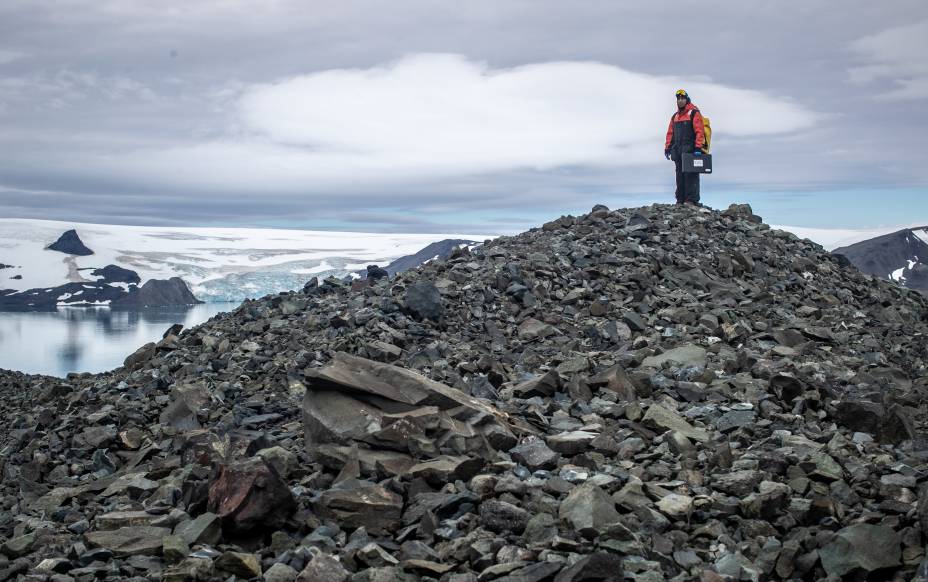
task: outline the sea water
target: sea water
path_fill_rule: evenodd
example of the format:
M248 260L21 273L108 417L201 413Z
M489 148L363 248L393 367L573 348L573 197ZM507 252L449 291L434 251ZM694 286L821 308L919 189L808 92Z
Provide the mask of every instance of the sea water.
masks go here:
M146 343L159 340L172 324L181 323L187 328L203 323L218 313L232 311L238 303L206 303L197 306L151 308L133 311L120 311L107 308L60 308L55 312L0 312L0 368L30 373L63 376L71 372L98 372L110 370L120 366L126 357Z

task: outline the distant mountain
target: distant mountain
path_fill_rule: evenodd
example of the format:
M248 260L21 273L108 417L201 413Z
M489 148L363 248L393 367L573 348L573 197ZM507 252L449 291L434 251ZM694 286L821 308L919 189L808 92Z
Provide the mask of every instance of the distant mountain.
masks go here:
M470 242L465 234L398 234L242 228L157 227L87 224L25 219L0 219L0 263L15 267L0 270L0 295L10 300L10 294L27 291L43 297L47 305L59 286L75 283L83 284L86 298L99 277L143 287L147 281L181 278L196 298L205 302L241 301L287 290L300 289L311 277L354 277L369 264L386 265L391 274L449 252L455 241ZM67 244L63 254L49 249L63 237ZM108 295L92 301L114 300ZM472 238L482 240L493 237L481 235ZM92 255L74 254L92 250ZM75 286L70 298L77 297Z
M861 271L872 275L893 280L909 288L915 289L928 294L928 226L922 227L905 229L832 250L833 254L843 255Z
M434 260L447 258L456 248L478 244L478 241L463 239L446 239L432 243L415 253L401 257L387 264L384 268L391 277L397 274L422 265ZM358 272L362 277L367 275L365 271Z

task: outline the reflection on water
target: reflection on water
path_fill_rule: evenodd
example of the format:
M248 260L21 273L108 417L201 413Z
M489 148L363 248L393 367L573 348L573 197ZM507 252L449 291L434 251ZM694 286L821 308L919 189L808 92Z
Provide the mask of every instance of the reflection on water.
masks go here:
M136 311L114 311L107 308L61 308L56 312L0 312L0 368L33 373L63 376L70 372L98 372L112 369L121 365L125 357L147 342L159 340L170 325L181 323L186 327L192 327L205 321L220 312L233 310L237 305L233 303L208 303L189 307L152 308Z

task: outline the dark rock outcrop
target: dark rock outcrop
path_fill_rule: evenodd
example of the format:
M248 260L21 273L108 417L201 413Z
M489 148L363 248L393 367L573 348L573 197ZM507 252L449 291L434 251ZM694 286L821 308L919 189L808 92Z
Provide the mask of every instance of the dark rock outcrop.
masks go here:
M181 278L173 277L167 280L148 280L141 287L134 291L130 291L126 296L116 300L111 304L115 308L136 308L156 306L179 305L191 305L203 303L195 297Z
M139 284L141 280L138 274L134 271L120 267L116 265L108 265L100 269L96 269L91 272L92 276L100 278L102 283L118 283Z
M75 230L72 229L65 232L53 243L46 247L47 250L53 250L72 255L81 256L86 256L94 254L92 250L87 247L80 238Z
M384 278L389 277L390 274L387 270L376 265L368 265L366 269L366 278L375 281Z

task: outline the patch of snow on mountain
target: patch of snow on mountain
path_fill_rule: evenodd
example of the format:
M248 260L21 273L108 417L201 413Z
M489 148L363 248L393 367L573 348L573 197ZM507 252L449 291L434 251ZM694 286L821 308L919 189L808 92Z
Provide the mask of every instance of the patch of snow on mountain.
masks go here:
M928 228L923 228L921 229L916 229L912 231L914 235L920 239L920 240L926 244L928 244Z

